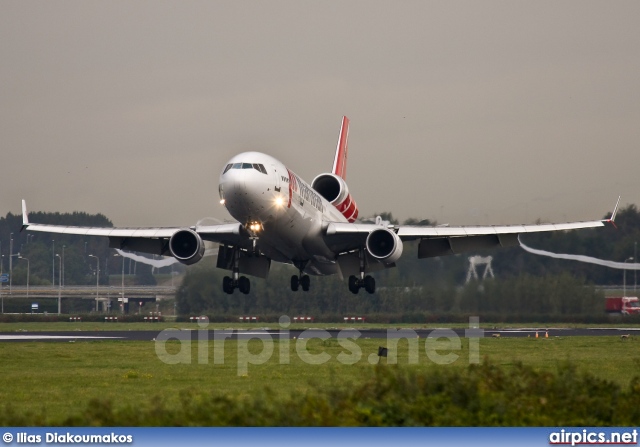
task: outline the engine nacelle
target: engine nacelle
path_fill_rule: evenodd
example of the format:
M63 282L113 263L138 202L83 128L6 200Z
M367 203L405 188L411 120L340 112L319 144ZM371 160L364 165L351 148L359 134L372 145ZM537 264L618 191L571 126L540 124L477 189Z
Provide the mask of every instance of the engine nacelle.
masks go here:
M386 264L391 264L397 261L403 253L403 245L399 236L395 232L382 228L373 231L369 234L366 240L366 247L370 255Z
M169 241L169 248L172 255L180 262L187 265L193 264L199 261L204 257L205 249L204 241L202 239L196 232L190 229L183 229L175 232L171 237Z
M312 188L339 210L349 222L354 222L358 215L358 210L357 205L349 193L346 182L340 177L334 174L328 173L317 175L311 184Z

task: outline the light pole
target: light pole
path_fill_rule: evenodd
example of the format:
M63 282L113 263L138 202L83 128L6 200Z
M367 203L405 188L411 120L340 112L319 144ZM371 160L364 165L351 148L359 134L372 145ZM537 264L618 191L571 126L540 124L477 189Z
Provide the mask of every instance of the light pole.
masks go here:
M0 274L2 274L2 267L4 259L4 255L0 255ZM4 296L2 296L1 299L1 313L4 314ZM0 282L0 295L2 295L2 292L3 284L4 283Z
M13 247L13 233L10 233L10 243L9 264L9 275L10 273L9 280L9 294L13 293L12 292L12 267Z
M52 240L52 286L55 286L55 240Z
M122 302L121 300L122 310L123 315L124 313L124 306L125 302L124 297L125 299L124 288L124 273L125 261L125 257L120 255L116 253L115 255L114 253L114 257L121 257L122 259L122 263L121 284L121 294Z
M61 281L62 261L62 257L58 254L54 254L56 255L54 256L59 258L59 283L58 302L58 315L62 314L61 313Z
M61 266L61 274L62 272L61 279L61 285L64 286L65 278L65 274L64 269L65 265L64 261L65 253L65 245L63 245L62 255Z
M27 301L29 298L29 288L30 270L30 264L29 259L25 258L20 255L19 254L18 259L22 259L26 261L27 261L27 292L26 297L27 295Z
M626 267L623 271L623 297L626 297ZM633 261L634 259L634 257L630 257L624 260L625 265L628 261Z
M99 290L99 268L100 262L99 264L99 259L97 256L90 254L89 257L93 257L96 258L97 262L96 273L96 311L98 311L98 300L99 294L98 296Z
M637 279L637 269L634 269L634 295L636 295ZM637 241L635 241L634 244L634 259L637 259Z

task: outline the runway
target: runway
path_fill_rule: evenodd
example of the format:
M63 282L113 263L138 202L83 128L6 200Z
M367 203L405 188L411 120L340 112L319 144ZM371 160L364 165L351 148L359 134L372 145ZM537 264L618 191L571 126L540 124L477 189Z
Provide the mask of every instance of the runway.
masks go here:
M72 331L38 332L0 332L0 342L21 342L36 341L59 342L90 341L154 341L160 338L165 340L173 338L180 339L190 338L195 341L205 338L211 340L221 339L232 340L257 338L288 339L337 338L385 339L450 336L454 333L460 337L486 338L535 337L537 332L539 337L614 336L619 337L623 335L640 336L640 328L526 328L487 329L450 329L446 328L420 329L407 328L403 329L336 329L278 330L268 329L236 330L226 329L210 330L168 329L161 331L154 330L132 331Z

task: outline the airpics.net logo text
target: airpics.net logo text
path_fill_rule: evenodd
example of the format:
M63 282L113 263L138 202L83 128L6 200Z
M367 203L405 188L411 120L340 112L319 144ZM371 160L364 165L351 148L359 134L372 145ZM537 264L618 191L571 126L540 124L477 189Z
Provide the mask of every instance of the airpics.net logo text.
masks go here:
M225 341L236 337L237 363L237 372L239 376L247 374L250 365L259 365L267 363L276 355L279 364L290 364L293 344L295 355L306 364L317 365L325 364L333 359L328 352L312 352L308 347L310 340L326 341L333 337L329 331L321 329L306 329L293 339L289 330L290 318L282 315L279 320L280 329L276 331L258 329L243 333L227 330L208 330L209 323L207 317L201 317L198 324L200 328L194 332L167 329L160 332L155 341L156 354L161 361L167 364L210 364L210 337L213 332L213 365L225 364ZM468 356L462 357L462 339L453 329L435 329L425 338L421 339L413 329L387 329L385 355L388 364L398 364L398 346L401 340L407 340L408 364L417 364L421 355L425 355L433 363L443 365L466 360L470 364L480 364L479 339L483 337L484 331L479 328L479 317L469 317L469 328L464 330L464 338L468 338ZM342 364L351 365L360 362L364 355L361 347L356 341L363 335L359 330L350 328L338 332L334 338L342 349L334 359ZM380 362L380 353L370 353L366 359L371 365ZM256 340L261 342L261 348L256 352ZM197 346L196 353L191 349L194 342ZM174 342L178 342L177 349Z
M556 432L552 432L549 436L549 445L569 445L573 446L580 445L638 445L638 433L636 429L624 431L612 431L608 432L583 429L580 431L575 431L562 429Z

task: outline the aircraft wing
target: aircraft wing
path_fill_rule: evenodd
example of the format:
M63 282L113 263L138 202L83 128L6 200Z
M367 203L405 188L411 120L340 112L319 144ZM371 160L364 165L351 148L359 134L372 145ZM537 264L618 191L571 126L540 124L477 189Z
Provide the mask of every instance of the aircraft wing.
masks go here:
M385 228L395 233L403 241L419 240L418 258L434 257L496 247L519 246L518 236L522 234L556 231L562 231L600 227L608 223L613 223L616 215L620 197L610 219L566 223L488 226L411 226L395 225L383 226L376 224L354 224L333 222L328 224L325 234L325 240L329 246L335 250L344 252L356 249L364 244L368 235L376 229Z
M249 243L239 223L233 223L204 226L195 226L187 228L181 227L121 227L117 228L103 227L85 227L41 224L29 222L25 201L22 200L23 230L50 233L87 236L99 236L108 238L110 248L114 248L159 255L171 256L169 249L169 239L178 231L188 229L196 232L203 240L218 243L232 245L241 245Z
M600 227L605 226L602 220L593 221L551 224L489 226L430 227L399 226L397 235L403 240L420 240L418 258L434 257L496 247L519 246L518 236L522 234L556 231L562 231Z

